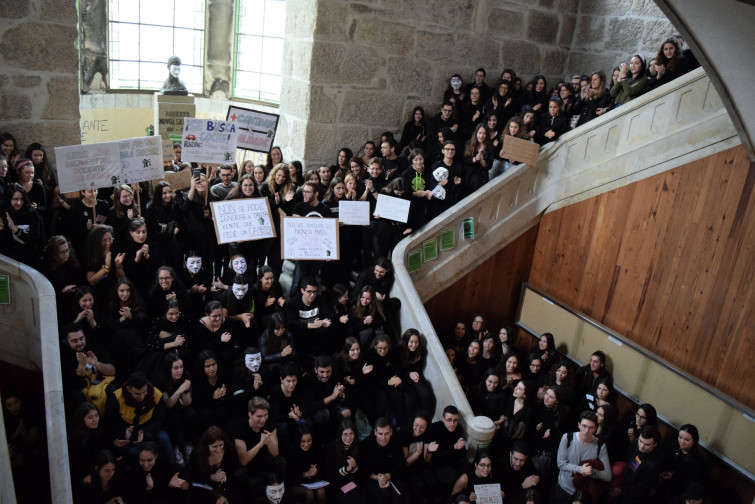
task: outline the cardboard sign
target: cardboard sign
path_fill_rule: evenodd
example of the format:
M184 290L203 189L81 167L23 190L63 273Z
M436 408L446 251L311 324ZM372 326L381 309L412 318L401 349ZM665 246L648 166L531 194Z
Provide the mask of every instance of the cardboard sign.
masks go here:
M488 484L474 485L474 490L476 495L476 499L477 504L502 504L501 489L500 484L497 483L493 484Z
M531 166L536 166L538 159L540 145L530 141L514 137L510 135L504 135L503 154L502 158L524 163Z
M340 222L346 225L370 225L370 204L366 201L349 201L341 200L339 203L338 218Z
M160 180L154 180L152 184L153 188L161 181L167 181L175 192L190 187L191 175L191 170L186 169L179 172L164 172Z
M210 203L216 237L219 244L257 240L276 237L276 232L271 217L271 212L267 198L249 198L247 199L236 199Z
M298 260L340 260L339 245L338 219L330 218L302 217L283 217L281 223L281 259Z
M129 184L162 178L164 172L163 169L162 141L160 137L155 136L122 140L119 142L121 166L122 170L122 183Z
M162 140L162 147L163 161L169 161L173 162L175 159L175 152L173 146L173 140Z
M388 219L404 223L408 223L408 217L411 201L382 194L378 194L377 201L374 213L378 215L382 219Z
M94 188L112 186L122 183L122 171L120 161L120 150L118 142L105 142L107 143L56 147L55 151L60 192L67 193Z
M260 152L269 153L272 148L276 132L279 119L279 115L261 112L249 109L233 106L229 106L226 120L234 122L238 124L239 130L237 148L242 149Z
M236 123L206 119L184 118L182 146L182 162L229 164L234 163L238 132L238 127Z

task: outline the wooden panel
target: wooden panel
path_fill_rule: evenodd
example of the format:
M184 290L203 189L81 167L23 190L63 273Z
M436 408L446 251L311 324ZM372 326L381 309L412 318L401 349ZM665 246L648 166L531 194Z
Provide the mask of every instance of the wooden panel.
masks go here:
M540 224L529 280L536 288L584 313L688 372L751 407L755 407L755 387L742 386L753 381L752 350L755 346L755 203L752 198L755 172L743 148L737 147L545 215Z
M438 334L442 338L451 335L456 320L464 320L468 325L474 314L481 313L488 319L488 330L497 332L502 325L513 325L515 321L521 286L527 279L531 265L533 251L539 228L535 226L479 266L473 271L425 303L425 308ZM528 347L531 343L531 338L526 338L521 346Z
M623 390L656 406L659 414L667 418L677 427L687 423L694 423L700 431L702 441L751 473L755 474L755 454L749 445L741 440L755 439L755 422L741 411L714 394L715 388L703 389L694 381L678 373L639 350L635 345L588 320L580 318L579 314L549 300L528 288L524 291L518 324L531 329L539 325L555 329L561 326L565 339L575 341L572 332L576 333L576 342L566 348L568 355L583 363L588 363L592 352L596 349L603 349L609 359L609 367L613 372L615 384ZM562 343L561 332L553 330L557 343Z

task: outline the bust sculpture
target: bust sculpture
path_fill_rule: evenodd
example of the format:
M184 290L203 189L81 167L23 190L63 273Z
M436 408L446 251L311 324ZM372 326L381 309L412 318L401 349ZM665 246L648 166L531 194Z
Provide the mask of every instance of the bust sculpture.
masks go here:
M170 74L164 83L160 91L163 95L171 95L186 96L188 95L188 91L185 85L179 78L181 66L181 59L177 56L173 55L168 59L167 66Z

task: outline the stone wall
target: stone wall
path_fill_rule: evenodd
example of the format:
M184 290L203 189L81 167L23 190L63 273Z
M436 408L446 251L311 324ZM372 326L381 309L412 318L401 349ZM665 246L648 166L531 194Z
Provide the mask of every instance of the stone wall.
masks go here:
M477 67L487 68L489 85L496 83L503 67L513 67L525 80L542 71L551 80L564 75L577 18L579 0L372 0L288 0L283 94L281 109L288 142L284 149L284 158L304 159L306 164L333 163L339 148L346 146L357 152L366 139L375 139L386 129L399 134L414 106L422 105L428 114L436 114L450 75L460 73L468 83Z
M79 103L77 35L77 15L75 2L59 2L52 0L3 0L0 4L0 108L0 131L12 133L23 151L30 142L38 141L48 148L49 155L54 156L53 146L78 144L80 136L79 123Z
M677 32L673 26L652 0L580 0L576 28L571 46L572 50L568 60L567 74L588 74L597 70L603 70L609 77L614 67L623 61L628 62L632 54L638 52L645 55L649 61L658 51L664 39Z

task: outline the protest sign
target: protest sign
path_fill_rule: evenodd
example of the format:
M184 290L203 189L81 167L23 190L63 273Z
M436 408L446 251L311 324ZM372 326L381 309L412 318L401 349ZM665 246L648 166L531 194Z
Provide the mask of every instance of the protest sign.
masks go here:
M190 118L184 118L182 149L182 161L188 162L230 164L234 162L238 131L238 127L235 123L215 120Z
M121 167L122 169L122 183L128 184L151 180L159 179L163 177L163 166L162 141L160 136L150 136L119 141Z
M175 152L173 146L173 140L166 140L162 139L162 147L163 161L169 161L173 162L175 159Z
M502 504L501 489L500 484L496 483L492 484L486 484L474 485L474 489L476 496L476 500L477 504Z
M340 260L339 245L338 220L333 218L299 217L284 217L281 223L281 253L282 259L299 260Z
M164 172L160 180L153 180L152 184L154 189L155 185L163 180L168 182L173 190L174 191L180 191L178 190L189 188L191 183L191 177L192 173L191 170L186 169L179 172Z
M261 112L234 106L229 106L226 119L237 123L239 128L237 148L242 149L260 152L269 153L273 145L279 119L279 115Z
M521 162L531 166L536 166L538 159L540 145L530 141L514 137L510 135L505 135L504 140L503 149L504 153L502 157L517 162Z
M338 220L345 225L369 225L370 221L369 211L370 209L370 204L366 201L351 201L339 200Z
M390 196L383 194L379 194L377 200L376 208L374 213L378 215L382 219L388 219L400 222L407 223L410 206L410 201L403 199Z
M211 203L211 210L217 240L219 244L257 240L276 237L276 235L267 198L249 198L220 201Z
M55 150L60 193L68 193L91 188L106 187L123 183L120 156L119 142L107 142L105 143L56 147Z

